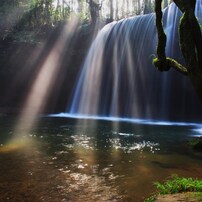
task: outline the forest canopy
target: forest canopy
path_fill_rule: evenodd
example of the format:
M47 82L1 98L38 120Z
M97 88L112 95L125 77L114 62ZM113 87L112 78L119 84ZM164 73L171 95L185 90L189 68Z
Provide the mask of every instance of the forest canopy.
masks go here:
M81 23L90 23L94 22L98 20L105 23L124 18L137 15L150 13L154 11L154 0L0 0L0 34L1 38L8 32L14 29L35 29L40 28L43 26L54 26L62 21L67 20L74 14L79 18ZM168 0L164 0L163 6L165 7L169 4Z

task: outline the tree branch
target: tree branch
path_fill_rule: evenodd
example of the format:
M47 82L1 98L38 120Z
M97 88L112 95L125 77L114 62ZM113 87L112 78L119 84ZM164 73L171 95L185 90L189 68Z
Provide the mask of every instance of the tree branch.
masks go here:
M167 57L165 61L167 67L169 67L168 71L172 66L172 68L173 68L177 71L187 76L188 74L187 68L182 65L175 60L171 58ZM156 66L159 71L167 71L167 70L161 68L162 65L161 60L157 59L159 58L154 58L153 60L153 64Z
M161 8L162 0L155 0L155 4L156 20L156 25L158 37L157 53L158 63L157 60L153 62L157 68L161 71L165 71L169 70L169 67L167 66L166 57L165 51L166 43L167 38L163 28L162 21L162 16L163 14Z
M184 4L182 0L173 0L174 2L181 11L181 12L185 12L185 9Z
M189 75L188 74L187 68L182 65L175 60L171 58L167 57L167 61L169 66L173 68L179 72L185 75Z
M192 82L197 93L202 101L202 35L200 26L197 19L195 15L195 10L196 0L173 0L174 2L182 12L183 14L180 21L179 26L179 35L180 45L181 51L185 60L186 67L180 64L176 61L170 58L166 58L165 53L166 40L166 36L163 29L162 20L162 15L161 6L162 0L155 0L156 24L158 37L157 54L157 58L153 59L153 63L159 71L167 71L171 67L172 67L184 75L188 75Z
M173 59L166 57L165 50L166 46L166 42L167 38L163 28L162 17L163 14L161 8L162 0L155 0L155 4L156 20L156 24L158 37L157 54L157 58L155 58L153 59L153 63L157 68L160 71L167 71L172 67L181 73L185 75L189 74L188 73L186 68Z

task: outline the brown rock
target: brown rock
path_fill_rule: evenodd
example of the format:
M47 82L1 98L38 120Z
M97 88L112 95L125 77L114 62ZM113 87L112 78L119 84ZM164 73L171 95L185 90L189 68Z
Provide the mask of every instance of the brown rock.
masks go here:
M156 202L201 202L202 200L196 197L194 193L177 193L179 194L174 194L160 195L156 198Z

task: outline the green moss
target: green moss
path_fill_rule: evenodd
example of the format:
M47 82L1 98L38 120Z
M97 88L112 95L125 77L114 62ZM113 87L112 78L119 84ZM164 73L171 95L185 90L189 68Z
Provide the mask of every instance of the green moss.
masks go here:
M189 142L189 145L193 150L202 151L202 137L198 137L193 139Z
M154 58L153 61L153 65L160 71L168 71L169 69L169 68L166 58L164 59Z
M152 62L154 64L152 65L158 66L159 60L158 58L154 58Z

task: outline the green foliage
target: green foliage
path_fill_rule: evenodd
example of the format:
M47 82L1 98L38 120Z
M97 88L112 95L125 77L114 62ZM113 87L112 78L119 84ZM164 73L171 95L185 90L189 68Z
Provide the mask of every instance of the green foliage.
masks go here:
M155 196L152 196L144 200L144 202L155 202Z
M11 41L15 43L15 42L24 43L35 44L39 44L40 42L40 37L38 37L38 34L33 31L21 31L19 32L10 33L9 35L9 38L13 39Z
M6 0L0 0L0 27L2 27L2 24L6 24L5 29L12 27L17 23L15 28L20 29L26 28L26 29L31 27L33 29L45 25L54 25L62 21L69 19L70 13L74 13L80 19L82 23L85 21L90 21L90 4L88 0L74 0L72 1L62 0ZM99 12L99 17L105 22L107 17L116 12L116 17L113 19L120 19L126 16L127 13L131 13L128 15L135 15L135 10L139 10L139 14L144 10L142 9L150 10L146 12L151 12L151 8L153 11L153 2L150 0L146 0L142 1L138 0L139 4L133 0L125 1L121 2L117 0L115 0L112 8L110 11L111 0L106 0L99 4L100 7ZM126 7L128 9L121 14L120 10ZM134 12L130 11L129 7L132 5ZM108 7L109 9L102 10L102 8L107 8ZM100 3L97 0L93 2ZM19 13L17 17L16 12ZM9 26L6 25L9 24Z
M157 189L159 194L171 194L185 192L202 192L202 180L195 179L191 178L181 178L177 176L175 176L168 180L164 183L156 182L155 185Z
M70 15L70 8L69 6L65 7L60 6L62 5L57 5L57 6L54 10L53 8L52 15L52 16L54 24L55 24L60 21L63 20L68 19Z
M42 25L47 24L47 25L52 23L53 6L52 3L54 1L50 0L45 1L43 0L33 0L30 2L30 6L28 12L26 13L27 17L26 20L29 21L29 24L38 25Z
M157 189L157 191L156 195L154 195L146 199L144 202L154 202L157 195L173 194L185 192L195 192L192 197L202 200L202 180L192 178L178 177L177 175L173 175L171 178L163 183L157 182L154 183Z

